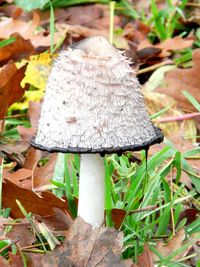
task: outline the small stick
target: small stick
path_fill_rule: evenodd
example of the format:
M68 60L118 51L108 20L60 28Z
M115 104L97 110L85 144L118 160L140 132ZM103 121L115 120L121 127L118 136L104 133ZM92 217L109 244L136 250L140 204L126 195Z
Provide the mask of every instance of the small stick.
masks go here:
M19 118L28 116L27 112L26 114L17 114L9 116L6 116L2 119L1 120L12 118Z
M28 222L26 223L3 223L3 226L26 226L27 224L27 226L31 224Z
M154 121L158 123L163 123L172 122L181 121L191 119L198 117L200 117L200 112L196 113L187 114L179 116L164 118L156 120Z
M152 71L158 68L166 65L174 63L170 60L166 60L166 61L159 63L149 67L147 67L137 71L137 75L138 75L148 72Z
M20 249L25 250L26 248L26 250L38 247L42 245L41 243L37 244L36 244L28 246L23 247ZM46 243L43 244L45 245L49 245L47 241Z
M195 7L200 8L200 4L199 3L195 3L190 2L186 3L186 6Z
M152 205L154 206L147 206L147 207L135 210L129 212L129 214L142 212L145 211L155 210L158 206L156 205Z

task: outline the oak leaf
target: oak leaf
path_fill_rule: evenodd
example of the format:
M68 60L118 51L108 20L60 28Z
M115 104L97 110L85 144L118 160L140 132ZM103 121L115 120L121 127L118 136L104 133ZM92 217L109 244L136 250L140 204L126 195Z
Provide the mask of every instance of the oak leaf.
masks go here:
M23 79L26 66L21 67L23 68L17 69L14 62L13 61L9 61L2 69L0 73L0 118L4 118L5 115L9 106L10 106L17 101L22 97L25 91L25 88L22 88L20 85L21 80Z
M14 42L3 47L0 47L0 61L3 61L11 59L14 60L20 60L26 58L30 55L35 53L36 52L33 46L29 40L26 40L17 33L15 34L13 34L9 37L15 37L16 39Z
M166 86L157 88L156 91L160 93L165 94L175 99L180 107L187 111L192 111L190 112L196 111L195 107L188 101L184 95L183 96L182 90L185 90L195 97L198 102L200 102L200 77L199 73L200 55L200 49L196 49L193 53L193 67L188 69L178 69L172 70L166 73L165 76L166 82Z
M81 218L77 218L67 233L64 241L62 245L56 248L53 252L46 254L43 258L42 263L42 267L59 267L63 266L86 267L93 266L104 267L120 267L131 266L131 263L128 265L121 261L120 258L122 250L123 238L123 234L114 229L102 227L94 229L93 230L91 225L84 222Z
M3 181L3 206L11 208L11 216L14 218L22 218L23 216L16 202L17 198L28 213L29 212L43 216L51 215L55 213L54 212L53 208L55 207L67 212L69 211L67 200L60 199L58 198L53 194L49 192L44 192L43 191L41 195L39 195L30 190L23 187L17 185L6 179L4 183Z

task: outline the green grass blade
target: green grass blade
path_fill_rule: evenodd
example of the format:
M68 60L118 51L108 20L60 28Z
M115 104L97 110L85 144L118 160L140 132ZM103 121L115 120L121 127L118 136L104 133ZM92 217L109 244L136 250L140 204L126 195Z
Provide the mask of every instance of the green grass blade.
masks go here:
M104 159L105 169L105 203L106 219L106 224L109 228L110 227L113 225L112 220L112 205L111 188L111 179L109 171L109 165L106 159Z
M189 93L187 91L183 90L182 92L184 95L193 106L200 112L200 105L196 99Z
M16 41L16 38L14 37L10 37L12 38L9 38L5 40L0 41L0 48L1 48L10 44Z

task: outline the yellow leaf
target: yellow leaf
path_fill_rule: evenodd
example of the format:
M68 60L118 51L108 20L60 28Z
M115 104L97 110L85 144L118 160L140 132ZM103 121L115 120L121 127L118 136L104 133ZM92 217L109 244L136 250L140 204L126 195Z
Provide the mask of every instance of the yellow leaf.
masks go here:
M48 53L41 53L43 54L35 55L31 56L25 73L25 76L21 83L21 85L24 89L25 84L27 83L41 90L44 90L49 72L50 72L52 60L54 56L53 56Z
M29 101L39 102L44 95L44 92L41 90L36 90L32 91L26 91L21 101L19 102L17 102L10 106L9 111L14 110L22 110L27 109L29 105Z

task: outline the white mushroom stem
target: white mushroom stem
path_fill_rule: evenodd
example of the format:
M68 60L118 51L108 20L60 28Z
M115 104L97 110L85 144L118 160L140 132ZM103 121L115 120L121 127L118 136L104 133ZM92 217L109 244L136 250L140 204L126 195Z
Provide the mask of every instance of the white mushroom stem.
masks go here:
M98 154L82 154L81 157L80 173L79 190L79 198L78 211L78 215L83 218L86 222L91 224L94 228L99 227L103 224L104 220L104 201L105 181L104 183L105 175L104 159Z

